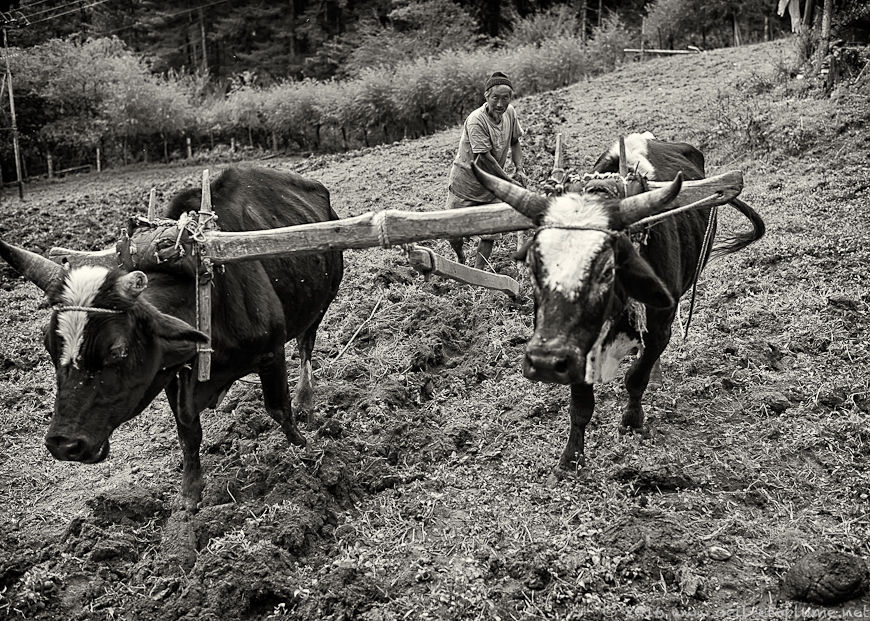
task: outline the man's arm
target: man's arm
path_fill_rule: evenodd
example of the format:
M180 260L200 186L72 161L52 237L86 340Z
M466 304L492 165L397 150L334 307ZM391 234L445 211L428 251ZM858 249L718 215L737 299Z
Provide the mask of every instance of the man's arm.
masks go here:
M511 144L511 158L515 166L516 170L513 180L524 187L527 185L527 177L524 170L523 163L523 153L521 145L518 139L517 141Z

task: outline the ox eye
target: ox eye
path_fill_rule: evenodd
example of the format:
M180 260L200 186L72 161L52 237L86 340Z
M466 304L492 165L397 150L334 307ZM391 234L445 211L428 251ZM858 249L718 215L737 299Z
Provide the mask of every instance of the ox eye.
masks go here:
M128 354L128 349L126 343L118 343L113 346L110 351L109 362L112 363L118 362L126 358Z

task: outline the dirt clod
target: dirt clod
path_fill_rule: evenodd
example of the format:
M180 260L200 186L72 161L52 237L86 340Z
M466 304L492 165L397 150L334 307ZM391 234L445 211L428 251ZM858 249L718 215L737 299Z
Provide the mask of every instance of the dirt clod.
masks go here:
M784 412L791 407L791 403L787 397L779 391L766 389L760 389L754 393L753 400L762 410L766 410L775 414L779 414Z
M860 596L865 593L870 585L870 574L864 560L856 556L834 551L823 551L809 554L798 560L788 571L783 581L782 593L785 598L827 605L834 605Z
M166 509L157 490L149 487L132 486L116 488L102 492L87 501L87 505L91 508L96 522L105 525L124 522L139 522L165 515Z

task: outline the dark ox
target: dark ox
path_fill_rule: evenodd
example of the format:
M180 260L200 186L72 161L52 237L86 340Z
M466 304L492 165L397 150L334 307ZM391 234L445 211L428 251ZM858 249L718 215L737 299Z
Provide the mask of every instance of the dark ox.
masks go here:
M557 197L545 198L475 169L482 183L500 199L534 220L538 228L526 249L526 258L533 280L535 304L534 333L527 345L522 373L531 380L571 385L570 433L555 474L576 469L584 463L584 433L595 407L593 384L615 378L619 361L629 353L641 351L624 377L629 399L621 421L622 429L641 429L644 417L641 400L649 382L651 371L669 341L679 299L692 285L699 261L706 262L712 253L701 254L711 208L685 211L664 219L646 230L646 239L636 249L628 235L628 227L646 217L666 212L681 188L682 178L699 179L704 177L704 156L689 144L660 142L648 134L632 134L625 139L628 168L638 172L627 188L619 179L594 179ZM735 207L752 223L752 230L729 238L712 250L716 255L734 252L759 239L765 231L762 220L749 206L734 200ZM618 144L601 156L594 167L595 174L619 171ZM673 182L656 190L630 195L646 188L644 179Z
M343 275L343 254L335 252L231 264L215 271L213 283L212 358L211 380L198 383L190 367L198 345L208 338L190 326L195 325L196 293L193 274L164 263L132 271L86 266L67 271L43 257L0 241L0 254L18 272L44 290L54 308L43 340L56 369L57 396L45 443L55 459L97 464L109 455L109 436L117 427L140 413L164 389L176 420L183 456L182 498L187 509L195 509L202 491L199 451L202 435L200 411L215 406L234 381L252 372L259 373L266 409L292 444L303 446L306 441L297 428L289 394L284 344L295 337L300 353L301 373L294 400L297 410L310 411L312 399L311 355L318 326L337 291ZM328 191L319 183L288 172L254 168L229 168L211 183L211 194L222 231L256 230L338 219L330 204ZM201 190L190 189L174 196L165 216L174 219L200 207Z

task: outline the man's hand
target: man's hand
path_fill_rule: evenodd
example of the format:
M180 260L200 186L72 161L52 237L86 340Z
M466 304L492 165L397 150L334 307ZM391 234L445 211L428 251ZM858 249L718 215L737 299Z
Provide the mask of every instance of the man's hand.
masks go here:
M528 184L528 178L523 170L516 170L513 176L513 180L515 184L522 186L520 187L526 188Z

